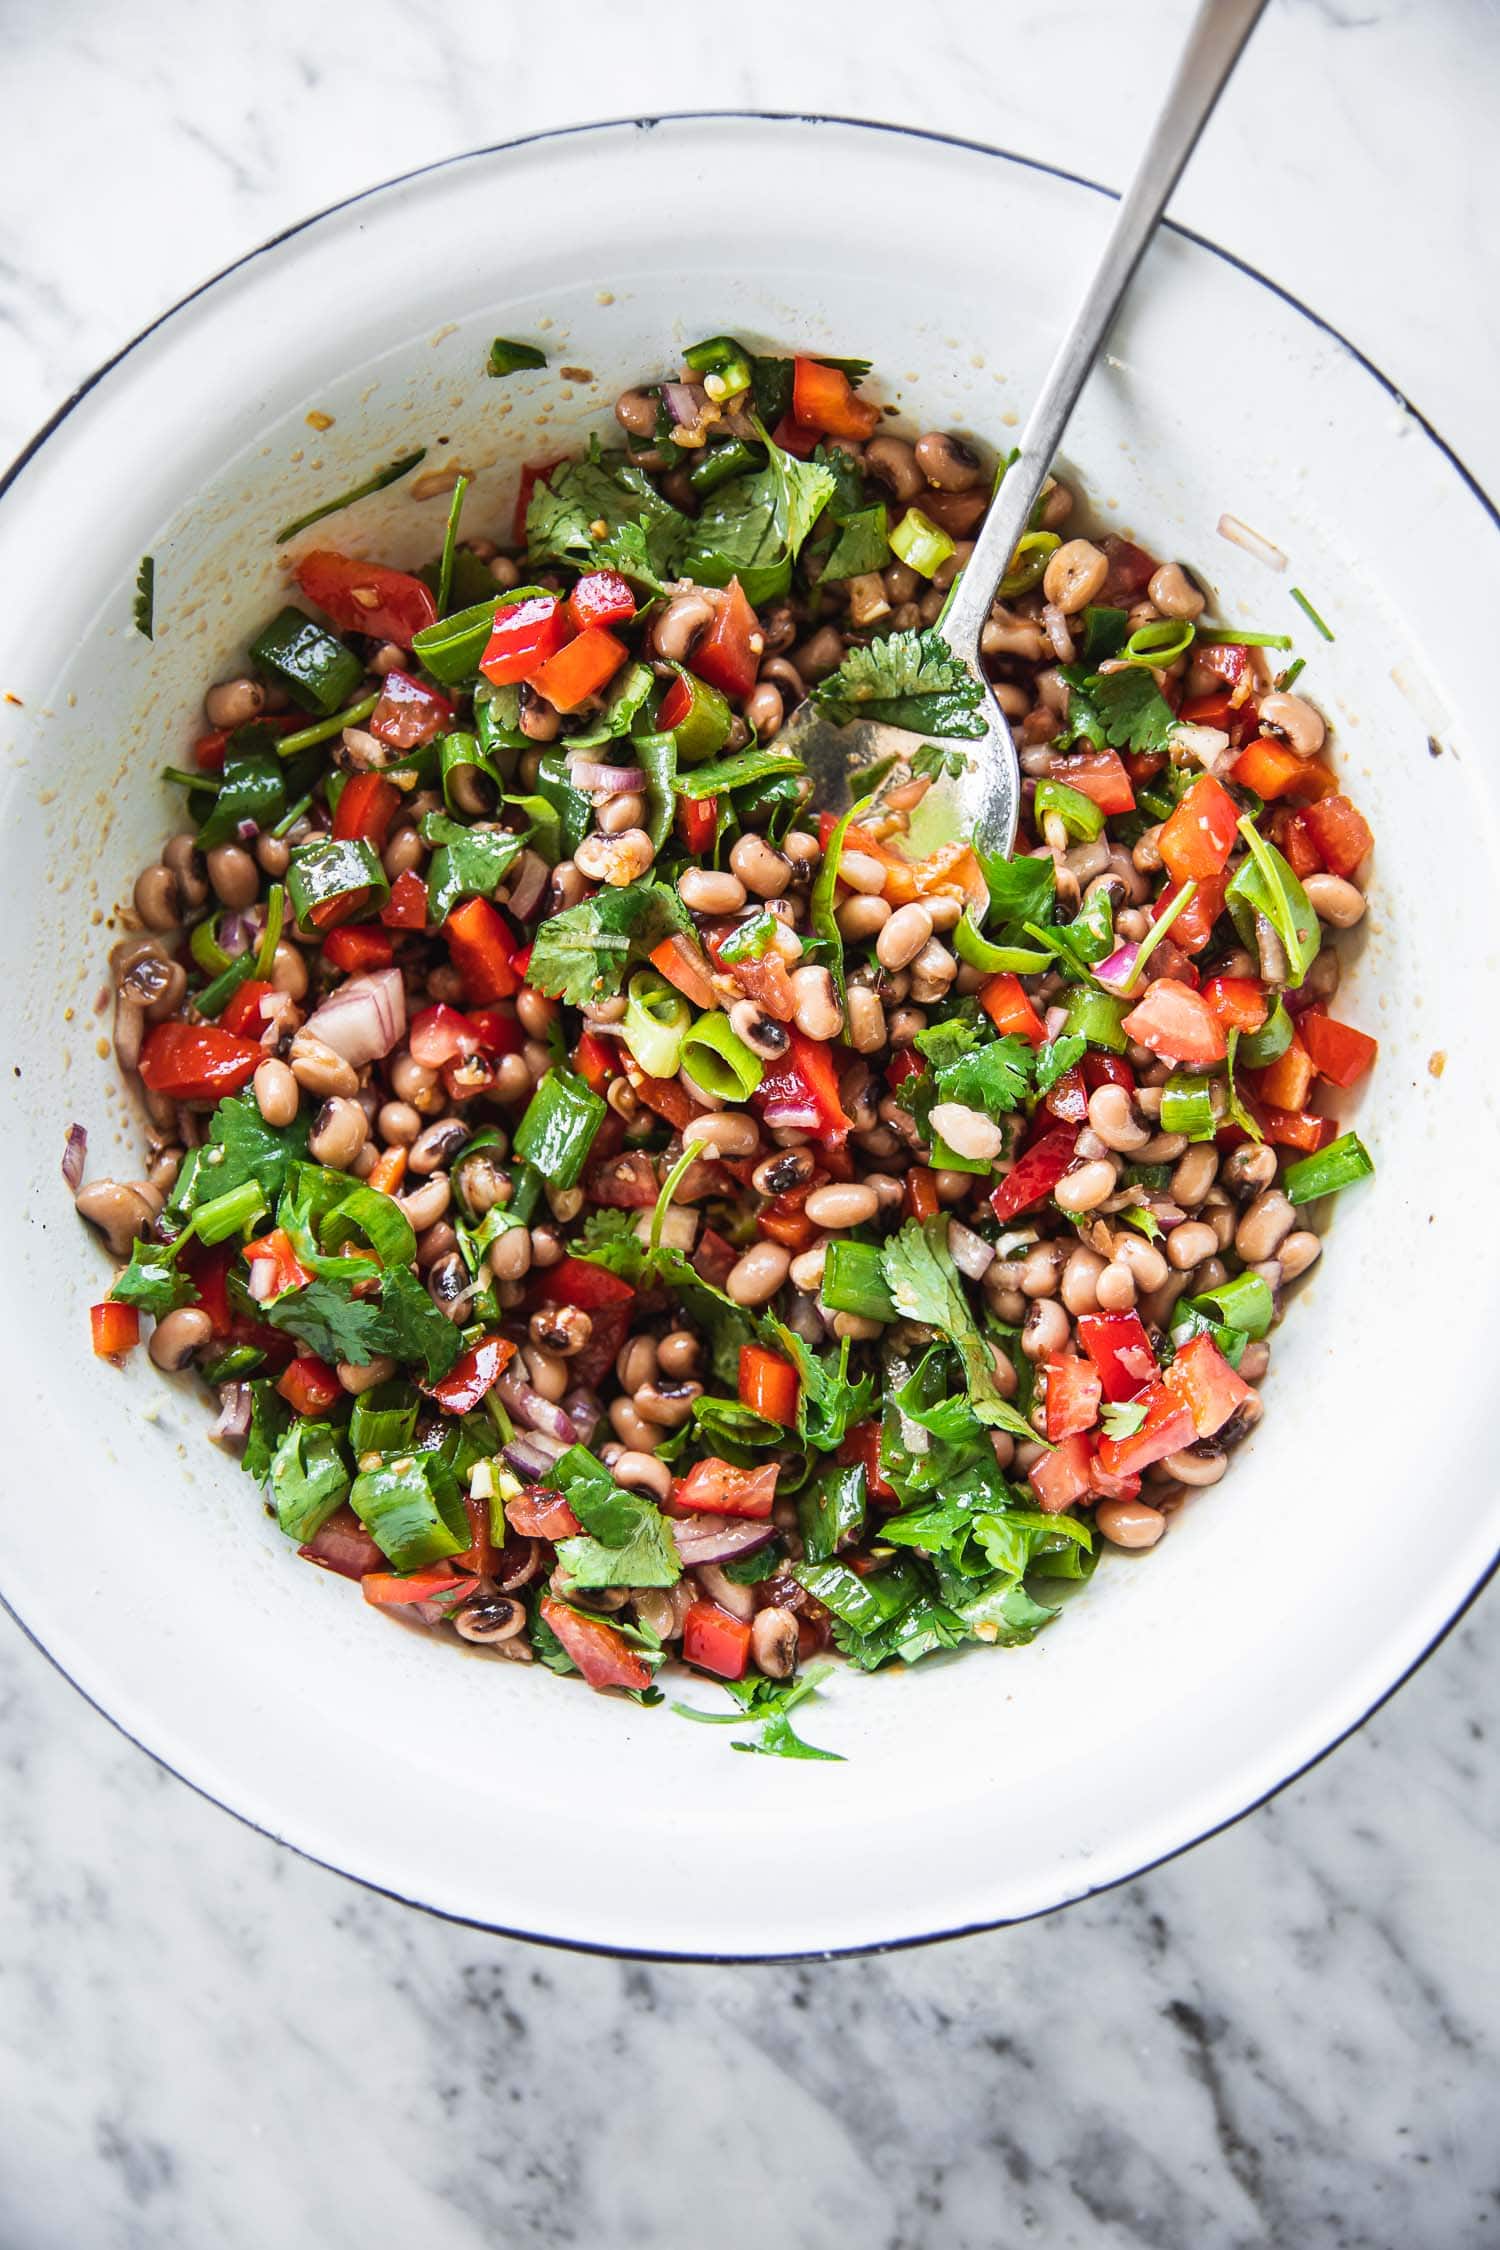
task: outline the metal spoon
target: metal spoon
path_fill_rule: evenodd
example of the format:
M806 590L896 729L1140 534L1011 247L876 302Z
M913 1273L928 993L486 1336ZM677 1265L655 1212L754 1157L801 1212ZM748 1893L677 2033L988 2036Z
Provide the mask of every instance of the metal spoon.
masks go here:
M913 817L912 846L926 851L961 836L977 838L989 851L1010 854L1018 821L1020 772L1012 733L980 666L980 633L1031 515L1066 425L1165 206L1266 0L1203 0L1157 124L1121 205L1100 262L1039 393L1020 443L937 629L951 650L985 686L980 712L986 727L984 739L950 745L967 755L949 761ZM840 728L810 699L799 706L776 741L797 751L813 781L812 809L842 812L851 802L851 781L873 766L909 757L923 738L883 723L857 719Z

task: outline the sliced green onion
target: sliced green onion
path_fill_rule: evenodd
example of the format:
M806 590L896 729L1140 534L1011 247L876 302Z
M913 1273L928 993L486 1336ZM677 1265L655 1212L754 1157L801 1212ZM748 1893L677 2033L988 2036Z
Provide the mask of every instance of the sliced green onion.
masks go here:
M739 438L731 438L727 442L705 448L687 471L688 481L699 498L706 497L723 485L742 475L753 473L764 465L764 450Z
M1064 1033L1083 1037L1087 1043L1117 1053L1124 1053L1129 1043L1122 1026L1123 1018L1129 1011L1129 1003L1095 987L1080 984L1072 988L1068 999Z
M275 954L281 939L284 926L286 898L285 887L278 882L272 886L267 897L265 926L255 954L254 967L256 979L265 980L270 976Z
M757 1089L763 1076L763 1063L733 1030L726 1016L717 1012L700 1016L687 1033L682 1048L682 1068L709 1096L722 1101L744 1101Z
M1167 667L1186 654L1194 642L1195 630L1191 620L1158 619L1141 626L1129 636L1120 652L1120 660L1131 665L1159 669Z
M972 906L967 906L953 933L952 943L960 959L969 965L987 974L1013 973L1018 975L1039 974L1051 966L1052 952L1015 947L997 946L984 937L972 918Z
M717 335L690 348L683 355L684 364L695 373L703 376L705 392L715 402L738 396L752 387L752 372L749 355L736 338Z
M1178 1068L1172 1072L1162 1089L1160 1123L1162 1132L1185 1135L1191 1142L1213 1140L1217 1127L1214 1099L1216 1081L1205 1075Z
M515 589L492 601L484 601L420 629L412 638L412 652L431 677L443 686L457 685L476 673L492 632L498 607L548 591L535 587Z
M292 855L286 881L299 926L306 932L314 928L313 909L367 890L375 892L374 903L381 904L389 897L390 885L379 855L365 839L336 839L330 837L297 849Z
M1275 685L1277 692L1285 692L1289 690L1305 668L1305 659L1299 657L1276 677Z
M1202 1292L1186 1302L1197 1308L1207 1307L1210 1313L1253 1339L1262 1338L1268 1332L1274 1313L1274 1297L1270 1287L1261 1274L1246 1271Z
M520 1223L529 1225L541 1200L544 1184L541 1173L532 1165L527 1164L522 1167L520 1178L513 1183L514 1191L508 1208L512 1217Z
M1101 808L1089 797L1067 785L1050 778L1037 781L1035 792L1036 826L1050 814L1061 820L1070 838L1079 841L1093 841L1101 834L1105 817Z
M699 765L717 756L724 747L731 729L733 717L728 701L720 691L679 665L672 668L690 697L687 712L671 731L678 759L686 766Z
M514 372L545 368L548 364L545 352L533 345L512 339L496 338L491 344L485 368L486 376L503 377Z
M458 533L464 498L471 480L467 472L461 472L456 479L445 529L444 542L440 561L436 602L439 616L446 614L451 594Z
M1202 1311L1198 1300L1182 1299L1174 1309L1169 1333L1174 1347L1179 1349L1196 1335L1205 1335L1213 1342L1230 1365L1237 1369L1250 1339L1243 1330L1226 1325Z
M220 776L207 772L195 772L169 765L161 769L161 779L192 791L217 795L224 785Z
M679 1185L692 1165L704 1152L700 1144L688 1143L665 1177L653 1211L649 1245L651 1257L656 1259L661 1249L665 1221Z
M627 1008L620 1027L622 1040L644 1072L656 1079L674 1078L681 1065L683 1042L693 1020L689 1002L662 977L647 970L632 976L626 988Z
M1196 628L1196 638L1201 645L1264 647L1286 650L1294 646L1290 636L1274 633L1236 630L1226 626L1206 624L1200 621Z
M371 695L309 726L281 736L275 745L278 755L288 759L339 734L347 727L359 725L372 714L379 699L377 695Z
M1325 1148L1302 1159L1288 1168L1281 1181L1282 1189L1294 1205L1308 1204L1374 1173L1374 1161L1356 1133L1348 1132L1328 1144Z
M248 651L254 665L276 678L300 706L326 719L336 714L363 680L364 665L343 642L294 605L286 605L261 632Z
M356 1397L349 1424L349 1442L356 1461L371 1453L386 1455L399 1454L413 1442L418 1412L418 1399L410 1384L400 1380L385 1382Z
M1106 605L1088 605L1083 612L1082 660L1088 667L1096 667L1101 662L1117 655L1125 643L1129 629L1129 614L1126 610Z
M212 1247L253 1224L267 1205L266 1193L260 1181L253 1178L197 1207L184 1231L193 1235L206 1246Z
M574 1186L580 1176L596 1134L607 1113L607 1103L571 1071L555 1067L544 1073L515 1132L514 1152L551 1185L565 1189Z
M218 942L218 928L227 909L220 908L204 920L195 925L189 935L189 949L196 964L208 974L217 975L231 968L238 957L229 955Z
M376 472L367 480L332 500L316 506L288 524L276 533L274 544L283 544L312 525L388 487L410 473L425 457L426 448L419 448L415 453L401 457Z
M763 909L732 932L717 948L720 961L731 964L763 958L775 944L779 921L768 909Z
M1237 1061L1248 1068L1262 1068L1277 1060L1290 1046L1294 1032L1293 1022L1282 995L1277 994L1273 1006L1264 1023L1255 1032L1242 1034L1237 1047Z
M457 1481L450 1469L432 1453L403 1456L357 1475L348 1495L351 1507L376 1544L399 1572L409 1572L459 1552L471 1543L472 1534Z
M1289 590L1291 597L1303 611L1318 632L1328 643L1335 642L1335 635L1300 588L1293 586ZM1281 645L1291 646L1289 641Z
M820 1293L823 1303L830 1311L842 1311L884 1322L895 1321L897 1311L885 1281L882 1254L877 1246L840 1237L828 1244Z
M1177 894L1167 909L1151 927L1140 944L1135 963L1124 989L1132 993L1139 984L1141 972L1146 962L1195 895L1198 887L1196 880L1189 880Z
M1061 543L1057 534L1043 531L1028 531L1019 541L999 589L1000 598L1009 600L1034 589L1044 576L1048 561Z
M911 507L889 533L889 543L897 558L919 575L930 579L939 567L955 553L955 541L919 509Z
M266 1355L260 1348L246 1343L232 1346L211 1362L203 1364L204 1379L213 1385L244 1377L263 1363Z

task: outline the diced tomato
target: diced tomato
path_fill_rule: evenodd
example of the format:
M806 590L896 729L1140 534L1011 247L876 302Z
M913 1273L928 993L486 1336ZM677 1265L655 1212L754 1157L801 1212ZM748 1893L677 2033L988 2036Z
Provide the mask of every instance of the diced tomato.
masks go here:
M195 740L194 751L195 763L200 771L217 773L223 770L228 740L228 730L216 729Z
M760 657L750 642L761 635L757 616L735 577L718 600L714 618L693 647L692 666L694 673L727 696L738 698L748 695L758 676Z
M219 1021L223 1028L240 1037L258 1039L266 1027L261 1004L276 989L268 982L251 979L238 988L222 1011Z
M788 1426L796 1422L800 1384L796 1370L787 1360L756 1345L741 1347L738 1370L738 1394L742 1403L768 1420Z
M1378 1054L1378 1043L1363 1032L1311 1010L1299 1018L1299 1034L1317 1074L1343 1089L1350 1087L1371 1068Z
M1080 1433L1067 1437L1049 1453L1042 1456L1030 1469L1028 1477L1040 1508L1047 1513L1060 1513L1086 1496L1090 1490L1090 1464L1093 1450L1090 1438Z
M1176 883L1199 882L1218 876L1226 866L1237 837L1238 811L1233 799L1212 774L1204 773L1191 785L1159 832L1158 847L1164 867Z
M275 1387L297 1414L313 1417L326 1413L343 1394L336 1371L317 1355L303 1354L293 1359L279 1378Z
M1175 978L1161 978L1149 984L1138 1003L1123 1021L1124 1032L1162 1058L1199 1068L1224 1059L1227 1048L1224 1026L1200 995Z
M1136 799L1129 775L1115 750L1105 749L1088 751L1056 760L1052 777L1088 798L1108 816L1134 811Z
M1301 780L1303 761L1285 745L1268 737L1260 736L1248 743L1231 768L1233 778L1240 786L1253 791L1265 800L1273 801L1288 793Z
M581 633L591 628L627 622L637 614L635 596L627 581L618 573L608 570L586 573L577 580L568 599L568 612L575 627Z
M1076 1127L1063 1124L1041 1135L1020 1157L989 1199L996 1218L1004 1222L1047 1198L1075 1162Z
M711 849L717 832L718 816L718 799L716 794L704 797L680 797L677 802L677 826L685 851L696 858Z
M1163 1380L1168 1393L1190 1414L1195 1436L1201 1440L1217 1433L1251 1395L1250 1386L1239 1376L1210 1337L1200 1334L1192 1338L1179 1349Z
M1233 710L1231 694L1225 689L1184 700L1178 714L1181 721L1188 724L1210 727L1225 731L1229 729Z
M232 1239L222 1244L207 1246L195 1241L189 1242L180 1253L178 1262L197 1292L197 1305L208 1315L215 1338L227 1338L235 1331L235 1316L228 1299L227 1282L229 1269L239 1257L239 1243Z
M937 1215L940 1206L936 1186L935 1174L929 1167L918 1165L912 1167L906 1174L903 1185L903 1208L907 1216L924 1221Z
M584 1031L573 1052L572 1065L575 1072L595 1093L602 1093L612 1077L618 1075L617 1051L613 1043L602 1040L590 1031Z
M1150 554L1129 540L1111 535L1103 540L1102 545L1108 564L1108 572L1104 586L1097 598L1103 605L1127 606L1144 591L1158 566Z
M1324 862L1308 827L1305 811L1293 812L1284 809L1274 817L1271 826L1271 837L1300 881L1310 874L1324 870Z
M969 844L960 840L943 846L916 860L908 861L897 854L888 855L886 881L881 894L893 903L905 903L904 896L898 898L898 890L905 890L898 882L898 871L910 880L912 895L919 898L952 897L979 910L988 906L988 887Z
M1090 1491L1096 1498L1107 1499L1132 1500L1138 1497L1142 1480L1137 1472L1124 1475L1112 1473L1103 1466L1096 1451L1089 1465Z
M739 1255L734 1245L712 1227L704 1224L690 1258L690 1263L701 1278L722 1292Z
M599 1618L587 1616L546 1595L539 1604L540 1614L590 1686L599 1689L616 1686L641 1690L650 1684L651 1670L618 1630Z
M345 632L355 632L409 648L416 633L437 620L435 598L423 581L415 576L320 548L302 557L294 573L301 590Z
M365 840L378 852L383 850L388 840L393 821L402 801L401 793L390 780L375 772L359 772L348 777L333 815L333 836L339 840Z
M469 1057L478 1052L484 1043L481 1031L470 1017L444 1003L437 1003L422 1010L412 1019L408 1034L408 1048L417 1063L426 1069L439 1069L449 1062Z
M301 1557L346 1578L358 1580L383 1568L385 1561L383 1554L348 1506L340 1507L298 1551Z
M1145 1468L1192 1443L1196 1434L1191 1413L1163 1383L1154 1383L1140 1398L1146 1409L1145 1419L1138 1432L1117 1440L1104 1435L1099 1441L1098 1456L1101 1467L1110 1476L1138 1475Z
M546 483L553 470L561 466L568 456L559 456L541 464L523 464L519 480L517 497L513 517L513 544L520 549L527 545L526 520L530 502L537 483Z
M291 1239L284 1228L278 1227L244 1246L243 1255L248 1264L264 1263L271 1266L273 1285L268 1293L270 1297L279 1296L286 1291L303 1287L313 1278L301 1264Z
M1189 956L1202 951L1208 944L1223 908L1227 889L1227 876L1221 875L1200 879L1194 893L1171 923L1171 941L1181 956ZM1174 883L1156 900L1152 915L1153 922L1162 919L1175 902L1181 886Z
M884 1502L895 1502L899 1496L881 1472L879 1458L881 1434L881 1425L878 1419L870 1419L849 1429L837 1450L837 1458L841 1466L861 1466L865 1469L867 1495L872 1499Z
M322 951L330 965L345 973L353 974L391 965L393 958L393 940L383 928L365 925L340 927L331 931L322 941Z
M791 985L786 963L778 949L771 945L761 957L738 960L724 960L722 948L736 926L727 923L707 934L708 950L715 966L733 977L743 993L778 1022L790 1023L796 1014L796 997Z
M783 1192L775 1197L756 1214L757 1233L763 1238L779 1242L795 1255L812 1248L820 1231L806 1214L805 1201L812 1188L809 1184Z
M1252 1084L1258 1099L1269 1108L1299 1112L1304 1107L1315 1077L1315 1067L1300 1035L1295 1034L1282 1055L1253 1075Z
M478 1035L482 1052L497 1056L520 1052L525 1042L525 1032L514 1012L498 1006L469 1009L468 1021Z
M1102 1381L1096 1365L1070 1354L1050 1356L1045 1364L1046 1435L1050 1441L1057 1442L1091 1429L1098 1418L1102 1397Z
M404 752L421 747L451 726L455 715L453 705L431 685L398 669L386 673L375 709L366 723L369 732L388 746Z
M1111 1403L1122 1403L1132 1399L1157 1378L1157 1364L1145 1328L1136 1312L1077 1316L1078 1338L1099 1374L1105 1398Z
M582 1527L570 1505L559 1491L546 1488L538 1488L526 1491L506 1501L504 1510L508 1523L519 1535L555 1541L577 1535Z
M890 1060L885 1067L884 1076L889 1087L894 1091L909 1077L921 1074L926 1067L925 1060L913 1046L905 1045L894 1049Z
M1304 816L1309 832L1328 870L1346 879L1353 875L1373 848L1374 837L1366 821L1347 797L1340 794L1332 794L1307 807Z
M846 373L813 359L799 357L794 360L792 414L800 426L861 443L873 435L881 420L878 406L857 397Z
M1319 800L1331 797L1338 793L1337 781L1330 767L1318 759L1303 760L1301 777L1287 793L1287 804L1306 807Z
M1198 646L1194 651L1193 662L1198 668L1225 683L1228 688L1237 687L1250 674L1250 653L1246 645L1225 642L1221 643L1209 642ZM1200 723L1219 724L1216 719Z
M495 685L528 682L567 642L571 629L564 605L559 598L549 594L528 596L497 607L492 633L478 668Z
M405 869L396 879L392 886L389 898L380 912L379 920L386 928L420 930L425 928L427 920L427 887L425 882L414 870Z
M445 1599L453 1603L468 1597L477 1582L473 1575L458 1575L444 1562L405 1575L384 1571L371 1572L361 1578L361 1587L365 1601L375 1606L401 1606Z
M515 1356L516 1346L509 1340L496 1333L483 1337L457 1360L447 1376L431 1387L430 1394L448 1413L464 1414L478 1406Z
M452 908L442 928L452 962L462 976L466 999L481 1006L514 995L521 985L515 937L497 908L486 898L473 897Z
M642 1072L630 1061L626 1061L626 1074L631 1088L642 1103L667 1121L679 1133L702 1111L677 1079L660 1079ZM646 1198L647 1203L655 1203L655 1194Z
M91 1348L96 1356L111 1358L123 1356L135 1347L140 1338L140 1320L138 1307L106 1300L90 1307Z
M1059 1121L1077 1126L1082 1125L1087 1116L1088 1090L1081 1065L1074 1065L1057 1079L1043 1099L1042 1108Z
M634 1289L619 1276L592 1261L569 1256L542 1274L542 1294L546 1302L570 1306L596 1313L607 1307L630 1305L635 1295Z
M768 1125L802 1126L838 1145L843 1144L851 1125L841 1105L833 1048L825 1042L812 1040L794 1027L788 1027L788 1054L768 1067L752 1098Z
M1263 987L1253 978L1221 975L1207 980L1201 988L1201 996L1227 1033L1231 1029L1250 1034L1262 1027L1269 1013L1269 1003Z
M700 950L678 932L652 949L651 964L695 1006L701 1009L712 1009L718 1007L718 995L712 983L708 964Z
M1273 1145L1293 1148L1302 1153L1315 1153L1335 1138L1338 1128L1333 1119L1309 1112L1291 1111L1275 1107L1264 1109L1259 1118L1265 1139Z
M821 441L821 432L807 428L796 421L790 409L783 416L772 434L773 442L783 450L792 454L799 459L807 460Z
M1093 1092L1106 1083L1120 1086L1132 1092L1136 1085L1135 1074L1122 1057L1091 1049L1084 1055L1081 1065L1089 1091Z
M725 1679L736 1680L742 1677L747 1667L751 1637L751 1623L734 1617L711 1601L699 1599L687 1611L682 1630L681 1653L685 1662Z
M167 1020L149 1027L143 1043L139 1063L140 1077L149 1090L182 1102L215 1101L242 1089L266 1054L260 1045L212 1023L191 1024L178 1020Z
M365 1177L365 1185L377 1192L394 1196L402 1184L407 1168L407 1149L398 1144L389 1147L378 1157L376 1163Z
M1016 975L1005 971L989 979L979 992L980 1003L1000 1033L1018 1035L1036 1047L1044 1044L1046 1036L1044 1025Z
M705 1512L764 1522L771 1516L780 1464L774 1461L754 1469L743 1468L711 1455L695 1464L685 1475L674 1480L668 1504L669 1511L679 1515Z
M600 691L629 658L627 646L602 625L586 628L530 676L533 689L561 712L572 712Z

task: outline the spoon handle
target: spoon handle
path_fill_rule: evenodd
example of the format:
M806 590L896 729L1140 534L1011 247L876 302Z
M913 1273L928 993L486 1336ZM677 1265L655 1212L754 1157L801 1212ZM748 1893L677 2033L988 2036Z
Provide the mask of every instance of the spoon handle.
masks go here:
M1156 226L1266 0L1202 0L1173 82L1128 191L1121 202L1101 260L1047 374L1020 441L942 623L943 635L960 656L977 663L979 634L1036 502L1074 407Z

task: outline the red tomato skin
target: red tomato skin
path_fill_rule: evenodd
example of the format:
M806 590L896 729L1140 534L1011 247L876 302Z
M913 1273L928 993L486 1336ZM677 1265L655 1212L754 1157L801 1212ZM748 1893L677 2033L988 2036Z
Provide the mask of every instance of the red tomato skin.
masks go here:
M1200 1439L1214 1436L1252 1395L1250 1387L1230 1365L1210 1336L1198 1334L1181 1347L1162 1378L1167 1391L1191 1417L1195 1436Z
M181 1101L216 1100L242 1089L265 1056L261 1046L210 1023L194 1025L170 1019L150 1027L143 1042L139 1066L141 1079L150 1090Z
M1132 1400L1157 1379L1157 1365L1145 1327L1135 1312L1077 1316L1078 1338L1099 1374L1105 1399L1114 1404Z
M1132 1475L1192 1443L1195 1433L1191 1415L1163 1384L1154 1384L1144 1395L1146 1419L1139 1431L1119 1441L1106 1436L1099 1441L1098 1455L1102 1470L1113 1476Z
M599 1689L616 1686L640 1690L650 1685L651 1670L619 1632L598 1618L586 1617L547 1595L539 1602L540 1613L590 1686Z
M1158 846L1164 866L1175 883L1201 882L1219 875L1227 864L1237 836L1238 809L1229 794L1211 774L1204 773L1191 785L1159 832Z
M515 1355L516 1347L510 1340L497 1334L483 1337L457 1360L447 1376L431 1387L430 1394L447 1413L466 1414L479 1405Z
M1253 1075L1252 1083L1257 1099L1270 1108L1297 1112L1305 1107L1316 1074L1314 1065L1301 1036L1295 1034L1282 1055Z
M683 1626L681 1650L684 1661L723 1679L736 1680L743 1677L748 1663L751 1638L751 1624L734 1617L711 1601L699 1600L688 1610Z
M1092 800L1107 816L1127 813L1135 809L1135 795L1126 768L1116 752L1106 748L1061 758L1054 765L1052 777Z
M1020 1157L990 1198L995 1217L1004 1222L1047 1198L1075 1161L1076 1128L1065 1124L1043 1134Z
M899 1497L894 1488L881 1472L879 1462L881 1423L873 1418L850 1429L839 1447L837 1457L841 1466L861 1466L865 1469L867 1494L872 1499L887 1503L895 1503Z
M1378 1055L1378 1042L1353 1027L1342 1024L1310 1009L1299 1020L1300 1037L1319 1076L1344 1089L1351 1087L1372 1067Z
M555 1541L578 1534L583 1527L561 1493L548 1489L526 1491L505 1503L505 1515L513 1530L525 1537L535 1537Z
M979 996L981 1005L1002 1034L1018 1034L1035 1047L1045 1043L1045 1027L1015 974L1002 972L989 980L981 989Z
M846 374L815 360L801 357L794 360L792 417L800 426L861 443L872 435L880 422L880 410L873 403L857 398Z
M331 965L346 974L355 974L391 965L393 958L393 941L384 929L368 925L339 927L329 932L322 942L322 952Z
M1102 1397L1102 1382L1097 1368L1087 1361L1072 1355L1057 1354L1046 1361L1046 1436L1055 1443L1091 1429L1098 1418Z
M1308 805L1303 815L1308 831L1328 870L1345 879L1352 876L1373 848L1373 834L1362 816L1346 796L1336 793L1323 796L1319 802Z
M515 939L498 909L487 899L478 897L465 900L451 910L442 928L452 960L463 978L466 999L481 1006L515 995L521 984Z
M1079 1433L1068 1437L1033 1465L1027 1476L1040 1508L1047 1513L1060 1513L1087 1495L1090 1489L1091 1442L1086 1435Z
M590 626L560 649L530 676L534 690L561 711L572 712L600 691L628 659L629 652L624 643L602 626Z
M250 979L230 997L219 1019L221 1026L236 1036L258 1040L267 1025L261 1011L261 1002L275 990L271 983Z
M754 610L735 577L720 596L715 617L692 649L692 668L695 674L732 699L748 696L758 677L760 657L749 644L760 628Z
M316 1355L304 1354L292 1359L274 1386L296 1413L314 1417L328 1411L343 1394L336 1371Z
M1143 996L1121 1025L1126 1034L1165 1059L1200 1068L1223 1059L1228 1049L1223 1026L1198 993L1174 978L1161 978L1148 985Z
M795 1369L787 1360L758 1346L748 1345L741 1348L738 1371L738 1392L742 1403L768 1420L790 1427L796 1420L800 1383Z
M679 798L677 806L677 826L685 851L694 856L700 856L711 848L717 830L718 812L718 797L713 795L699 798Z
M1201 989L1201 996L1227 1032L1232 1028L1246 1034L1260 1029L1269 1014L1269 1004L1263 986L1253 978L1221 975L1208 979Z
M703 1512L755 1521L767 1521L772 1514L779 1463L771 1462L758 1469L744 1469L711 1455L695 1464L684 1477L675 1478L666 1507L668 1512L683 1515Z
M296 568L296 580L304 594L330 617L342 632L354 632L409 648L416 633L437 620L435 599L423 581L409 574L342 555L338 551L318 549L302 557Z
M454 723L454 706L431 685L395 668L384 676L380 697L366 725L369 732L389 746L405 752L422 746Z

